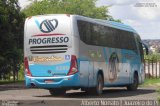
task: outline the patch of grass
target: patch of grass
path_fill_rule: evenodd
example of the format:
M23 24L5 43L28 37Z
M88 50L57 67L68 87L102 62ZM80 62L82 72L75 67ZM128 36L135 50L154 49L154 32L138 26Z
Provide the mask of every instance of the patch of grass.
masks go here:
M144 83L140 86L143 86L148 87L146 86L151 87L160 87L160 78L156 79L145 79Z
M159 104L160 104L160 78L156 79L145 79L144 83L141 85L139 86L144 87L155 87L156 89L156 91L158 94L159 95L157 99Z
M157 91L160 95L160 89L159 89Z
M0 80L0 85L6 84L17 83L23 83L24 81L25 80L20 80L13 82L15 81L7 80Z
M160 95L160 87L157 91Z
M158 97L158 101L160 105L160 87L157 91L159 96Z
M158 102L160 105L160 96L158 98ZM157 90L157 91L159 95L160 95L160 89Z

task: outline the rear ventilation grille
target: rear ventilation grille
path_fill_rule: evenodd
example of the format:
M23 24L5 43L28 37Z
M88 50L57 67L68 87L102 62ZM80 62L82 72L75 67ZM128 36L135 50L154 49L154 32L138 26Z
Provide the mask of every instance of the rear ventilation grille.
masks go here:
M46 46L31 46L30 48L30 52L31 50L32 54L48 54L61 53L65 53L67 51L68 47L67 45L50 45Z

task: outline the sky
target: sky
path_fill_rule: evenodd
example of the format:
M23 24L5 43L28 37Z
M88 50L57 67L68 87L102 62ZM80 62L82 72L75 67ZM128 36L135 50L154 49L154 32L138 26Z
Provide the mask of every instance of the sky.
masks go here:
M160 0L98 0L96 5L99 6L110 6L109 9L109 15L110 15L115 19L120 19L123 23L128 25L132 27L138 32L142 39L160 39ZM23 8L29 4L31 2L27 0L19 0L20 4L21 7Z

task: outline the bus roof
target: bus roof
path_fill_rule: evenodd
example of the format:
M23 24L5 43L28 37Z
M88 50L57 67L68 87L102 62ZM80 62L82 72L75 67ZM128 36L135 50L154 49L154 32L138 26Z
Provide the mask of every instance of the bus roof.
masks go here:
M107 20L95 19L96 20L107 24L108 26L113 27L119 29L128 31L132 32L137 33L133 28L129 26L119 22L116 22Z
M45 14L46 17L47 16L52 16L52 15L56 16L63 15L61 16L65 15L70 17L71 16L75 17L79 17L83 19L85 19L89 20L87 19L92 20L95 22L97 22L110 27L116 28L122 30L128 31L132 32L137 33L133 28L129 26L119 22L111 21L107 20L97 19L87 17L79 15L76 15L72 14L74 15L70 14ZM45 16L43 15L39 15L35 16L32 17L38 17Z
M86 17L78 15L72 15L75 16L80 17L84 19L90 19L94 21L95 22L97 22L110 27L117 28L118 29L127 31L137 33L133 28L129 26L119 22L111 21L107 20L97 19Z

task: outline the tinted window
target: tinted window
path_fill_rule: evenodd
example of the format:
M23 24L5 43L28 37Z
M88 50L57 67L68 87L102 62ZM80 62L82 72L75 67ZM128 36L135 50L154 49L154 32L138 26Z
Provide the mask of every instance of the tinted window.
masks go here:
M135 34L136 36L136 38L138 45L139 52L141 57L141 61L144 62L144 54L142 42L140 37L138 36L140 35Z
M81 40L87 44L91 45L102 46L116 48L124 49L135 50L136 52L136 45L134 36L132 32L129 32L122 30L110 27L97 24L84 21L79 20L77 21L78 27L80 38Z

